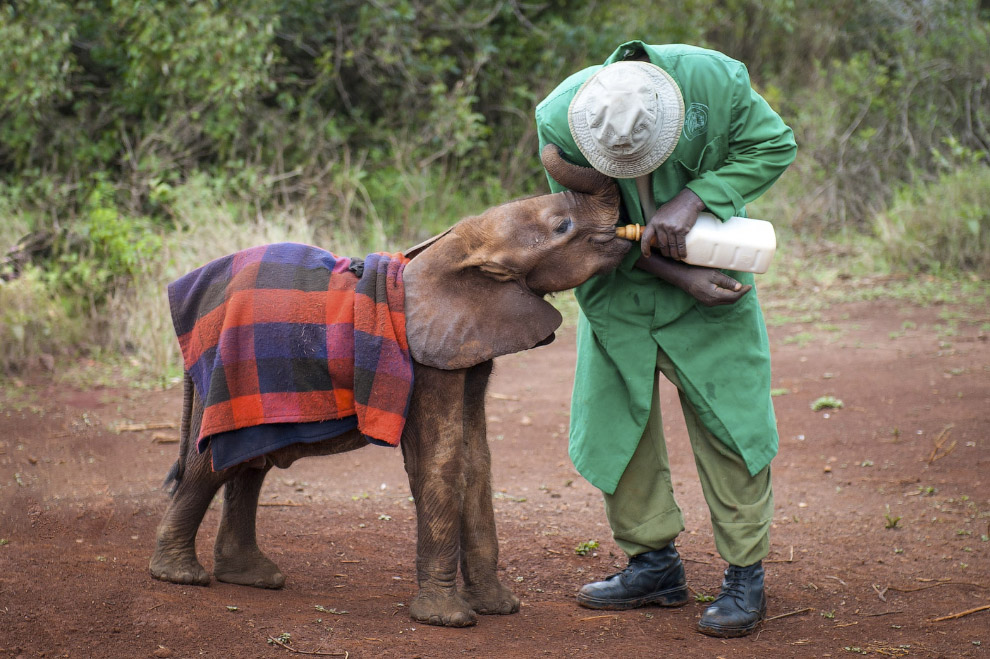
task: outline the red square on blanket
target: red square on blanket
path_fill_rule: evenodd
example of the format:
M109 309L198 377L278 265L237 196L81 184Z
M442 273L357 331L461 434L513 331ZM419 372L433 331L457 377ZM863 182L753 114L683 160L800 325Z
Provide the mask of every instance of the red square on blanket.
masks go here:
M264 420L265 416L262 401L262 395L257 393L252 395L248 395L232 398L230 401L230 405L233 416L240 422L250 420Z

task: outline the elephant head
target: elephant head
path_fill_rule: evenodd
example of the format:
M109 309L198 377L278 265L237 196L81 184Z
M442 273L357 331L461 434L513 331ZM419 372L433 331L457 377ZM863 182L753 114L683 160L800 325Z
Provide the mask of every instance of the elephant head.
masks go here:
M563 318L544 298L546 294L570 289L617 266L632 244L615 236L620 200L616 182L594 170L565 162L554 145L547 145L541 156L546 170L568 191L516 200L490 209L477 216L465 218L445 232L406 252L411 259L404 271L407 340L414 360L422 364L446 370L470 367L492 358L549 343Z

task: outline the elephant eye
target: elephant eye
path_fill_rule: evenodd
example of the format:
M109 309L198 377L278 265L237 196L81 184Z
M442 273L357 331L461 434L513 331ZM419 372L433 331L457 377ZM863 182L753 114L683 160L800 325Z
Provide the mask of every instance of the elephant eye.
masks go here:
M561 235L567 233L573 225L572 219L568 217L560 220L556 225L553 230L554 234Z

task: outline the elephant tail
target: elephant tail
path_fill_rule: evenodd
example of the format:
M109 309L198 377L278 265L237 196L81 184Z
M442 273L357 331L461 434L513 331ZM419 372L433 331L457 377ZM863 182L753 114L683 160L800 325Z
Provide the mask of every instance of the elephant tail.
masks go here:
M163 484L163 488L168 489L170 495L174 495L184 476L187 454L190 444L190 433L194 391L191 377L186 370L183 380L183 404L180 428L180 441L179 456L177 460L172 466L167 475Z

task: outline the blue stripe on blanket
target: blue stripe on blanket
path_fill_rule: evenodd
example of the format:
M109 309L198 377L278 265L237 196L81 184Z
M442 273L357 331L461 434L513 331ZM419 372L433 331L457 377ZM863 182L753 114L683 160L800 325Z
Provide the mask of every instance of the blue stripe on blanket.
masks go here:
M335 437L357 428L357 415L350 415L342 418L319 422L264 424L216 434L209 439L212 455L213 471L220 471L294 443L313 443Z

